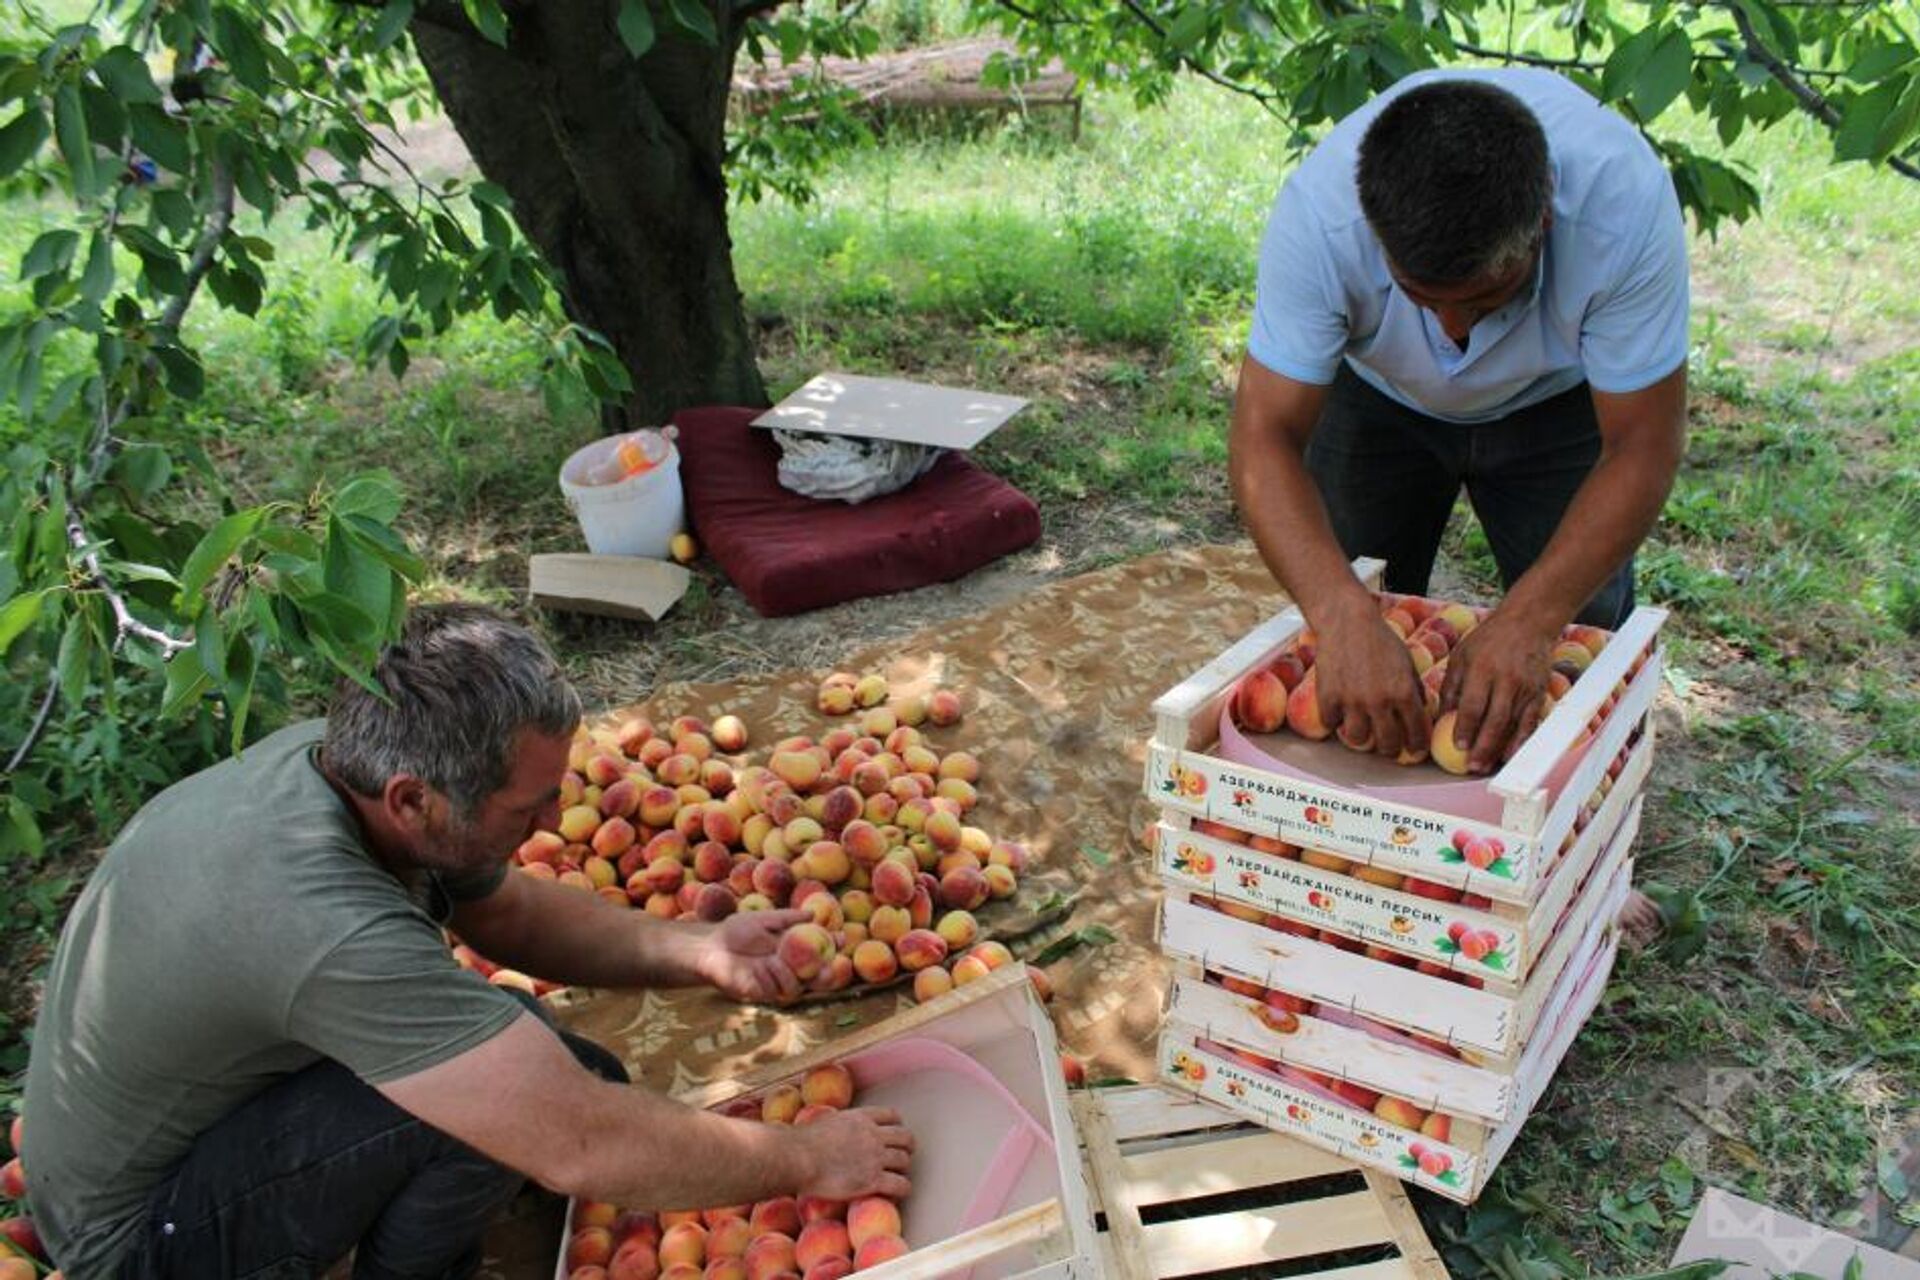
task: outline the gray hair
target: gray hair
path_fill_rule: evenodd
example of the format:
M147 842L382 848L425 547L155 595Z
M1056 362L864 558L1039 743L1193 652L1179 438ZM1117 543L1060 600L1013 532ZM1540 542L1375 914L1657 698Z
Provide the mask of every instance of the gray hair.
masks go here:
M582 717L581 701L538 636L488 607L466 604L439 604L412 609L397 640L385 647L370 677L386 696L384 700L351 679L339 681L328 713L323 752L328 769L356 794L378 796L390 778L403 773L418 777L449 798L459 819L469 818L509 777L517 735L525 728L553 736L570 733Z

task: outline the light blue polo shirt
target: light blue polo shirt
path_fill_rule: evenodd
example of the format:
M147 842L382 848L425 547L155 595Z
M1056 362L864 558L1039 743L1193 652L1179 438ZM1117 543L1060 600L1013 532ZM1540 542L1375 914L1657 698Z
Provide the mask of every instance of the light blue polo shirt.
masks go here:
M1627 121L1562 76L1535 68L1422 72L1407 78L1338 124L1285 183L1274 205L1261 250L1249 352L1260 364L1281 375L1312 384L1330 384L1343 356L1359 376L1400 403L1435 418L1466 423L1496 419L1585 382L1605 393L1643 389L1675 370L1687 356L1689 296L1686 231L1665 165ZM1359 143L1374 116L1399 92L1442 77L1482 80L1514 94L1536 114L1547 138L1553 175L1553 219L1535 281L1508 305L1476 322L1463 354L1435 318L1399 291L1359 203L1356 174Z

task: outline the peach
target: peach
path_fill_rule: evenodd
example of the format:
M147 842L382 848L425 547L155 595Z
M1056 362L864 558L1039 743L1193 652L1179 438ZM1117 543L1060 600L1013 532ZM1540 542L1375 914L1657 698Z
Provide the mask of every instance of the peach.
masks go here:
M617 879L617 871L614 863L603 857L591 856L584 860L580 868L596 889L612 887Z
M1281 678L1270 670L1264 669L1255 672L1242 681L1235 694L1233 704L1234 719L1247 731L1262 734L1276 732L1286 721L1288 690Z
M844 883L852 869L852 864L842 845L835 841L819 840L808 846L803 854L792 863L794 874L805 879L814 879L830 886Z
M713 745L722 751L730 754L742 751L747 744L749 736L747 725L740 717L732 714L723 714L714 721L709 732Z
M752 1232L747 1217L730 1215L708 1224L709 1232L706 1243L706 1252L709 1260L739 1258L744 1254L752 1238Z
M982 864L977 856L961 848L941 855L936 860L932 873L938 878L943 878L955 870L964 869L979 871Z
M1385 1122L1403 1128L1418 1131L1428 1115L1405 1099L1384 1095L1373 1106L1373 1113Z
M1604 630L1590 625L1576 624L1566 628L1563 634L1563 641L1579 644L1586 648L1593 658L1598 658L1606 647L1610 637Z
M864 925L870 920L876 904L869 891L857 889L850 889L839 895L844 919L848 924Z
M1458 903L1464 895L1461 890L1432 881L1410 876L1403 881L1402 890L1407 893L1432 900L1449 903Z
M968 954L955 961L951 969L951 977L955 986L964 986L988 976L991 970L980 957Z
M660 1273L660 1280L704 1280L705 1272L701 1266L685 1263L678 1263L668 1267Z
M689 784L697 784L702 772L702 761L693 754L677 751L661 762L654 771L657 779L663 784L677 788Z
M1450 1138L1451 1116L1437 1111L1428 1114L1419 1127L1422 1134L1442 1142L1448 1142Z
M562 812L558 825L558 833L567 843L584 843L592 837L600 826L602 818L597 806L581 803L568 808Z
M927 722L939 727L947 727L959 722L963 713L962 701L958 692L938 687L927 696Z
M692 871L695 878L704 883L722 882L731 874L732 856L725 844L712 840L707 840L696 845L692 851Z
M853 863L871 868L883 858L888 848L887 839L878 825L864 818L857 818L845 824L840 834L840 843Z
M842 1109L852 1106L855 1090L855 1083L851 1072L842 1064L834 1063L815 1067L806 1073L800 1086L803 1099L808 1104L824 1105Z
M898 943L914 926L908 910L905 906L884 905L876 908L868 923L868 930L871 938L889 944Z
M796 791L808 790L818 781L823 771L821 760L812 750L776 751L769 760L769 766L778 778Z
M861 1271L904 1256L910 1251L906 1243L899 1235L884 1235L870 1238L854 1252L855 1271Z
M957 815L937 810L926 816L923 826L924 833L935 847L943 851L950 851L958 849L963 825Z
M587 784L605 789L624 778L627 765L627 761L618 754L602 752L592 756L587 760L582 772Z
M1455 735L1457 713L1449 711L1439 717L1434 723L1430 745L1431 756L1434 763L1447 772L1464 776L1470 770L1467 751L1456 744Z
M783 934L778 945L778 956L801 981L809 981L820 973L835 955L834 943L827 930L816 923L803 923L791 927Z
M953 990L955 984L949 971L937 966L930 966L919 971L914 975L913 996L916 1002L924 1003Z
M698 1267L704 1263L706 1250L707 1230L701 1223L688 1221L676 1223L665 1230L658 1252L660 1260L667 1267L683 1264Z
M703 805L701 813L702 832L707 839L725 846L738 844L742 835L742 822L730 809L720 804Z
M994 843L989 852L987 860L989 866L1005 866L1018 875L1024 871L1030 859L1030 854L1025 845L1015 841L999 840Z
M865 796L862 791L851 786L843 785L834 788L826 793L822 800L820 821L825 829L837 831L859 817L863 809Z
M631 818L637 813L643 788L642 784L630 776L623 776L602 790L598 805L603 817Z
M979 936L979 925L974 916L967 910L951 910L941 916L935 930L953 952L958 952L972 945Z
M940 881L940 900L945 907L960 911L970 911L982 905L990 895L990 889L984 874L976 869L962 866L949 871Z
M1402 874L1369 865L1355 865L1350 874L1357 879L1391 889L1398 889L1403 883L1405 878Z
M832 935L844 927L845 921L844 913L838 901L830 892L823 891L809 896L802 906L811 916L814 923Z
M1354 865L1351 860L1323 851L1312 849L1302 849L1300 859L1304 864L1321 869L1344 874L1348 873Z
M712 883L701 885L695 898L694 913L700 920L711 923L726 919L738 910L739 897L725 884Z
M1351 718L1343 721L1336 733L1339 742L1351 750L1362 752L1371 752L1375 744L1374 734L1370 725L1364 733L1353 727L1358 721Z
M978 781L981 773L981 767L978 758L971 753L963 750L955 750L942 759L935 776L940 779L958 779L973 783Z
M1309 671L1305 678L1288 694L1286 724L1296 733L1312 740L1324 740L1331 732L1324 721L1317 695L1317 680L1315 672Z
M796 1242L795 1255L797 1264L804 1270L830 1258L851 1256L848 1224L832 1219L822 1219L805 1226Z
M834 956L820 972L806 984L809 991L817 993L829 993L843 990L852 985L856 976L850 955L842 953Z
M899 969L898 962L891 945L885 942L870 938L861 942L853 949L852 958L855 973L862 981L870 983L884 983L895 977Z
M984 941L975 946L966 954L980 959L986 964L989 970L995 970L1014 961L1013 953L1003 944L997 941Z
M853 687L855 704L862 708L872 708L886 701L888 694L888 684L886 678L878 673L870 673L858 678Z
M771 1231L754 1237L743 1258L749 1280L773 1280L784 1273L795 1272L796 1264L794 1239L786 1233Z
M1013 871L1008 867L997 865L990 865L981 873L987 885L990 898L1000 900L1011 898L1018 892L1018 881Z
M791 894L797 879L789 864L770 859L763 859L754 866L752 873L753 889L776 903L785 902Z
M596 1225L577 1230L569 1237L565 1250L566 1264L569 1269L590 1266L602 1266L610 1260L614 1252L614 1242L611 1232L606 1226Z
M1084 1062L1074 1054L1062 1051L1059 1056L1064 1082L1071 1088L1084 1086L1086 1082L1086 1070Z
M615 1252L606 1272L607 1280L657 1280L660 1270L655 1242L642 1238L631 1238L624 1241Z
M516 849L515 858L520 864L535 863L553 864L568 844L555 832L537 831Z
M877 706L865 710L861 713L859 724L865 734L878 738L883 738L892 733L899 725L895 714L889 707Z
M914 973L945 961L948 951L947 943L935 932L922 928L917 928L905 933L894 946L901 966L905 971Z
M656 784L643 789L640 795L637 816L643 825L656 828L666 827L671 824L680 806L678 794L673 788Z
M931 929L934 919L934 904L931 890L927 888L925 882L931 878L923 875L921 885L916 888L914 897L907 909L913 928L924 930Z
M872 871L871 892L876 902L889 907L906 907L911 901L917 882L916 873L899 862L889 858L876 865Z
M977 790L973 784L958 778L943 778L937 782L935 790L936 797L954 801L961 813L969 812L978 805L979 799Z
M854 1268L850 1258L835 1256L817 1262L806 1271L798 1280L840 1280L853 1274Z
M758 1202L753 1206L749 1219L752 1234L755 1238L768 1233L782 1234L791 1237L797 1235L802 1225L796 1198L789 1196L782 1196Z
M877 824L890 823L897 812L899 803L892 795L884 792L867 797L861 814L866 821Z
M1445 622L1453 630L1455 643L1473 631L1479 623L1479 615L1470 607L1457 603L1451 603L1440 608L1429 621L1429 626L1436 622Z
M701 1280L749 1280L743 1259L739 1257L725 1257L710 1260L701 1275Z
M1052 980L1043 969L1029 967L1027 971L1030 983L1039 999L1044 1003L1051 1001L1054 994Z
M845 1201L813 1196L803 1196L798 1199L797 1204L801 1225L824 1219L844 1220L847 1206Z

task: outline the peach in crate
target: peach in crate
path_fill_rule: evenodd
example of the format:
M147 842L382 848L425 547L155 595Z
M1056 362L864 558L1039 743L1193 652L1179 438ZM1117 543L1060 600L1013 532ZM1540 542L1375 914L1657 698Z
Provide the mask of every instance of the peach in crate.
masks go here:
M1170 814L1222 823L1250 834L1524 907L1538 898L1567 836L1594 806L1595 795L1630 737L1644 734L1660 680L1662 610L1639 607L1597 653L1567 687L1531 737L1489 778L1457 779L1429 765L1408 767L1289 731L1250 738L1235 725L1234 708L1242 680L1259 671L1281 672L1280 659L1301 653L1305 621L1297 608L1286 608L1154 702L1155 732L1148 749L1144 783L1146 795ZM1465 620L1442 605L1415 623L1410 639L1443 623L1458 630ZM1383 567L1378 561L1355 561L1356 574L1376 582ZM1310 669L1289 697L1310 686ZM1259 696L1248 701L1270 711Z
M897 1109L916 1137L912 1194L900 1205L837 1205L786 1198L743 1207L747 1250L760 1244L769 1257L742 1261L742 1274L804 1273L803 1261L832 1274L842 1258L864 1280L968 1274L976 1280L1094 1280L1096 1244L1054 1033L1022 965L1011 964L897 1016L853 1032L828 1046L682 1096L689 1105L804 1122L807 1106L872 1105ZM713 1225L732 1211L708 1209L700 1214L701 1265L710 1267L716 1230L737 1237L740 1229ZM570 1205L568 1233L577 1234L582 1203ZM691 1255L695 1232L684 1232L681 1246Z

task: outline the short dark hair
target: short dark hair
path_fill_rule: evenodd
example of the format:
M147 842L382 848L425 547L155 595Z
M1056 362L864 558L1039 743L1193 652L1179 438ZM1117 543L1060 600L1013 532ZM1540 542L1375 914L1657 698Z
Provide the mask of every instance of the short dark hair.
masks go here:
M1370 124L1360 144L1356 178L1363 212L1395 268L1412 282L1454 285L1511 268L1536 247L1553 196L1546 135L1532 112L1513 94L1476 79L1441 79L1397 95Z
M399 638L384 649L370 678L386 695L384 700L351 679L338 682L327 718L322 755L329 771L356 794L379 796L390 778L405 773L418 777L448 797L460 817L470 817L509 777L519 731L530 728L551 736L572 732L582 716L580 699L539 637L490 608L465 603L419 606L408 615Z

